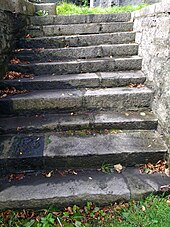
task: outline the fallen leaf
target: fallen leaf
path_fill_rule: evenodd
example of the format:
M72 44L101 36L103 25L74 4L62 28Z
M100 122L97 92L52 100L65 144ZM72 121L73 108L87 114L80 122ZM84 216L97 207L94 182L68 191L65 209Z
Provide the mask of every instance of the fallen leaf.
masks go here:
M2 78L8 80L22 78L31 78L32 79L33 78L33 74L29 74L13 71L10 71L6 72L5 76Z
M42 175L48 178L50 178L53 174L53 169L52 171L43 173Z
M146 116L147 115L143 112L140 112L141 117L142 116Z
M144 207L142 204L142 210L143 212L146 211L145 205Z
M115 166L114 164L114 169L119 173L121 173L123 169L122 165L120 164L116 164Z
M28 93L28 91L26 90L18 90L14 87L7 87L7 88L0 90L0 98L3 98L7 96L7 95L11 95L20 94Z
M10 174L8 178L9 182L11 182L13 180L21 180L25 178L25 175L21 173L22 174Z
M160 191L169 191L170 189L170 184L168 185L164 185L160 187Z
M135 87L138 88L144 87L144 84L139 83L141 84L134 84L130 83L128 86L128 87L133 88Z
M170 176L170 169L168 168L165 169L165 173L169 178Z
M33 37L29 34L28 34L24 37L27 38L31 38Z

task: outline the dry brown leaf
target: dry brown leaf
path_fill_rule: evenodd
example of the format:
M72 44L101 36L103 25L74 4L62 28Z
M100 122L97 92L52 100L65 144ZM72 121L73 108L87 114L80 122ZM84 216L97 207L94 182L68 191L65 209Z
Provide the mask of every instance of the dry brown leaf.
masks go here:
M170 176L170 169L168 168L165 169L165 173L169 178Z
M22 78L28 78L33 79L33 74L29 74L13 71L10 71L6 72L5 76L2 78L8 80Z
M24 37L27 38L32 38L32 35L28 34Z
M132 88L136 87L134 88L139 88L144 87L144 84L139 83L141 84L134 84L130 83L128 86L128 87Z
M122 165L120 164L116 164L115 166L114 164L114 169L119 173L121 173L123 169Z
M53 170L49 172L46 172L42 173L42 175L48 178L52 177L53 173Z
M7 87L7 88L0 90L0 98L3 98L5 94L5 98L8 94L9 95L21 94L28 93L28 91L26 90L18 90L14 87Z

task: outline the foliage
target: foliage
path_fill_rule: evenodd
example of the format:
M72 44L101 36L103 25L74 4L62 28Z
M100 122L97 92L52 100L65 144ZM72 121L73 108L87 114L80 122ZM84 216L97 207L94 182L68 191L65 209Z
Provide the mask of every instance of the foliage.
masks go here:
M139 227L137 226L146 227L170 227L170 198L165 197L161 196L155 196L151 195L144 200L144 199L137 202L136 201L132 201L128 203L116 203L112 205L100 208L89 202L82 208L75 205L71 207L68 207L61 211L54 208L51 208L47 210L34 211L28 210L17 211L7 210L0 213L0 226L3 227L7 226L14 227L22 226L25 227L49 227L53 226L62 227L89 227L93 226L118 227Z
M76 6L76 5L72 3L68 3L65 2L61 3L56 7L57 14L65 15L78 14L98 14L117 13L126 12L130 12L141 9L142 8L148 5L145 4L139 5L118 6L116 6L107 8L103 8L99 7L91 8L87 6L84 5L86 5L86 1L85 4L82 6Z
M36 12L36 15L39 16L48 16L49 14L49 12L45 10L40 10Z

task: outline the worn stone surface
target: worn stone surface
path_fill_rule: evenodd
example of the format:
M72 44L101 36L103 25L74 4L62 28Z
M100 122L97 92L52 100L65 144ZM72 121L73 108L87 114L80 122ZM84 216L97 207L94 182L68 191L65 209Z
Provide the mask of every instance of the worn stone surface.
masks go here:
M9 97L1 98L0 103L1 113L6 113L10 114L15 113L22 114L25 112L31 113L47 111L59 111L63 110L72 111L86 109L111 109L116 111L121 110L137 110L137 108L144 109L149 108L150 104L152 100L152 91L147 88L123 88L110 88L91 90L93 89L86 89L86 91L83 91L75 89L54 90L44 91L34 91L30 93L21 95L17 95Z
M108 204L112 202L125 200L126 201L130 199L130 192L127 185L124 180L123 176L116 173L107 175L103 173L93 170L95 171L87 171L85 172L79 171L77 175L68 175L64 177L58 174L48 179L43 177L39 175L36 178L33 174L31 177L27 177L21 181L17 182L4 182L2 178L0 181L4 183L0 192L0 209L11 208L26 208L45 207L51 205L57 205L57 207L61 207L74 204L85 205L87 201L91 201L101 205Z
M141 116L140 112L129 112L131 111L123 112L112 112L106 111L108 112L91 112L79 113L79 112L63 114L45 114L37 116L37 115L30 116L10 117L12 118L4 117L0 118L0 134L20 133L33 132L41 132L69 130L71 129L75 130L90 129L108 129L112 128L117 129L148 129L153 130L157 128L157 120L151 112L145 112L145 116Z
M122 174L114 173L106 174L95 170L85 171L77 170L77 175L70 174L63 177L59 173L55 173L51 178L46 178L39 174L27 174L24 179L20 181L16 181L8 182L5 178L0 179L1 186L0 189L0 209L33 208L40 208L49 207L49 205L54 205L58 207L67 207L75 204L80 205L85 205L89 201L95 202L98 205L104 205L120 201L126 201L130 199L140 198L149 193L155 193L160 191L160 187L169 183L169 178L162 174L154 174L152 175L140 174L138 169L134 168L127 168ZM137 185L131 180L135 177L139 178L135 178ZM145 181L152 182L152 186L151 186Z
M105 109L109 108L115 110L131 110L136 109L142 107L149 107L150 104L152 100L152 91L146 88L138 89L133 89L126 87L124 88L117 88L111 89L113 88L103 89L93 90L87 89L87 90L84 95L84 104L85 108L90 109L94 109L101 108Z
M170 2L165 0L160 3L144 8L144 9L134 13L134 30L137 32L136 37L136 41L139 45L139 55L143 58L142 69L147 78L147 83L155 92L155 97L152 106L154 112L158 118L161 126L167 138L169 138L170 132L170 120L169 116L170 110L170 89L169 91L170 83L170 21L170 14L169 16L170 8Z
M41 133L27 134L29 133L24 134L0 136L0 148L1 146L0 159L2 171L1 174L3 173L38 170L65 168L100 168L103 163L115 164L120 163L126 166L133 166L133 165L151 162L154 163L161 159L164 159L167 154L167 148L164 143L159 134L153 131L142 130L130 131L113 130L108 134L101 134L95 133L92 135L88 135L80 131L80 135L69 135L68 133L60 132Z
M13 86L17 88L18 89L25 89L30 91L35 90L40 90L61 89L86 88L113 87L117 87L126 86L132 83L133 84L137 84L144 83L145 81L145 76L139 71L131 71L127 72L127 71L123 72L119 71L121 72L110 72L99 73L101 72L95 73L87 73L63 75L52 76L48 75L34 77L34 79L25 78L12 80L1 80L0 83L0 88L3 88L7 86Z
M49 59L58 61L61 60L69 60L85 58L90 58L107 57L122 56L126 56L137 55L138 53L138 46L135 44L115 44L113 45L107 45L80 47L71 47L65 48L34 50L23 50L17 53L15 53L15 56L24 61L49 61Z
M99 14L78 15L72 15L64 16L60 15L52 16L40 17L36 16L32 17L29 18L31 24L34 25L49 25L51 24L56 25L63 24L61 25L69 24L73 24L94 23L113 22L126 22L130 20L131 16L131 14L129 13L120 13L116 14L116 13L114 14L103 14L97 15Z
M130 57L115 58L105 57L107 58L91 59L82 60L84 59L78 59L70 61L66 60L67 61L58 61L38 63L22 64L10 64L8 67L9 70L22 72L25 73L31 73L37 76L41 74L42 75L57 75L68 74L98 72L109 72L113 71L130 70L137 70L141 69L142 59L139 57L130 56Z
M85 34L108 33L119 32L123 32L132 31L133 29L133 23L131 22L111 22L109 23L100 23L80 24L60 25L55 25L37 26L32 26L28 27L27 32L34 37L46 36L63 35L68 35Z
M21 39L18 43L18 47L21 48L43 48L41 47L50 48L58 48L56 47L62 48L68 46L72 47L96 45L100 45L104 43L107 44L114 44L131 43L135 41L135 33L133 32L119 32L117 33L97 34L93 34L93 36L89 35L84 35L64 36L44 37L39 38L25 39Z

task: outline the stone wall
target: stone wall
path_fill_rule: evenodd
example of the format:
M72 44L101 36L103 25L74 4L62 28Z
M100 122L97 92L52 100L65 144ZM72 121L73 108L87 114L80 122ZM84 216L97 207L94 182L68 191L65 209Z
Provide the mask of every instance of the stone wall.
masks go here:
M33 15L35 11L35 8L33 4L28 2L24 0L0 0L0 79L3 76L6 69L6 66L9 60L11 54L11 50L15 47L15 42L18 37L21 36L24 31L24 27L26 24L26 16L24 15Z
M134 29L136 32L136 41L139 45L139 55L143 58L143 62L142 69L147 78L147 83L155 92L155 96L152 107L153 111L159 119L159 123L167 139L169 139L169 146L170 144L170 0L162 0L162 2L146 7L139 11L134 12L132 16L134 21Z
M25 25L26 21L24 17L20 15L15 14L11 12L5 11L0 10L0 78L3 76L6 69L6 66L9 60L11 54L11 50L14 48L15 44L15 40L16 40L18 36L22 35L21 31L22 29L21 28Z

